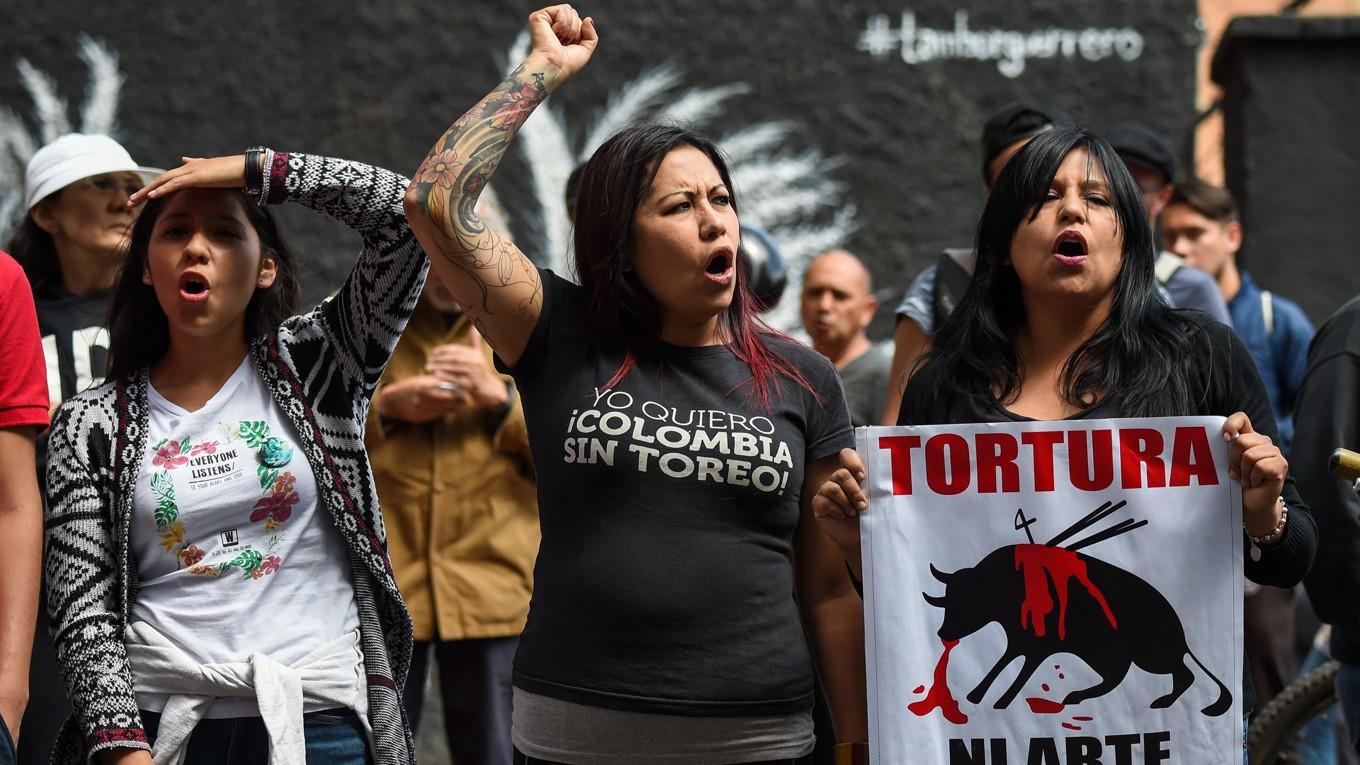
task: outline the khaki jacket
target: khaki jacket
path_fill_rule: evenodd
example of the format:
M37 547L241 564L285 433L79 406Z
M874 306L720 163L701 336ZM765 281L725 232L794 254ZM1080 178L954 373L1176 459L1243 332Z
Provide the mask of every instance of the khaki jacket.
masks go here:
M532 586L532 571L539 544L539 526L528 439L518 395L504 417L469 406L428 424L380 421L373 406L365 438L375 476L397 583L410 611L416 641L444 641L519 635L525 623ZM444 317L422 298L378 386L423 374L426 356L437 345L465 341L471 326L465 315L449 328Z

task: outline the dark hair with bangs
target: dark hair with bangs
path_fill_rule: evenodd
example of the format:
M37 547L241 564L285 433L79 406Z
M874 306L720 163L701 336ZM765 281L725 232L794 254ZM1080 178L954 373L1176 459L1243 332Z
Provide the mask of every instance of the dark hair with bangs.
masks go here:
M663 158L673 150L687 145L699 149L712 161L729 193L733 211L737 211L737 198L726 160L716 145L693 131L673 125L647 124L626 128L601 145L580 172L576 196L574 240L576 276L588 295L585 331L605 345L623 348L627 356L608 384L613 386L623 379L638 361L654 358L661 349L662 310L658 302L647 290L633 269L634 218L645 200ZM767 347L762 336L781 336L757 318L758 305L734 259L736 285L731 303L719 319L729 349L751 368L753 396L767 406L776 373L790 379L821 398L799 371Z
M1102 139L1083 128L1063 127L1036 135L1007 165L992 188L978 226L976 240L977 264L968 290L934 337L934 348L922 363L941 364L944 372L937 377L956 394L984 399L978 403L1012 402L1019 394L1025 366L1015 349L1015 340L1026 319L1019 279L1009 261L1012 238L1022 222L1035 218L1064 159L1074 150L1085 149L1092 174L1103 169L1123 240L1121 268L1115 281L1113 304L1107 320L1067 360L1060 379L1061 395L1071 405L1085 408L1103 399L1117 402L1125 417L1162 416L1190 413L1197 401L1191 391L1192 359L1204 353L1193 347L1194 322L1172 311L1156 289L1154 240L1137 185L1114 150Z
M142 281L151 238L156 222L172 195L149 200L138 217L129 238L128 253L114 285L107 323L110 335L108 379L124 378L161 360L170 346L168 321L153 288ZM256 289L247 306L245 314L246 340L272 332L286 319L295 314L300 292L296 261L281 234L273 214L240 191L223 190L239 199L247 219L259 236L262 256L273 257L277 265L276 279L268 289Z

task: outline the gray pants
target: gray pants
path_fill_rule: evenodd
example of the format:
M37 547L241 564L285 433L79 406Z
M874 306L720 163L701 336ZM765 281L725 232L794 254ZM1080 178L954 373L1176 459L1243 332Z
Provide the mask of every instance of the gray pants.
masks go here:
M422 713L424 689L432 647L437 665L447 742L456 765L511 765L513 754L511 735L512 664L519 637L437 642L417 641L414 645L411 669L403 695L403 700L413 732L417 730Z

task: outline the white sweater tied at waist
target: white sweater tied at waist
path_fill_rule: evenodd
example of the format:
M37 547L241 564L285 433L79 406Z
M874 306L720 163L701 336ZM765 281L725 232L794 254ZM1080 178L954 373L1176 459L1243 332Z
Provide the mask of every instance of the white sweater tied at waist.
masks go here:
M125 636L136 692L169 696L161 712L160 724L152 751L154 765L183 765L191 732L217 699L225 697L255 698L270 742L269 765L307 765L303 721L304 706L353 709L368 730L366 688L362 678L362 657L357 630L320 647L288 666L259 653L244 662L199 664L145 621L128 624Z

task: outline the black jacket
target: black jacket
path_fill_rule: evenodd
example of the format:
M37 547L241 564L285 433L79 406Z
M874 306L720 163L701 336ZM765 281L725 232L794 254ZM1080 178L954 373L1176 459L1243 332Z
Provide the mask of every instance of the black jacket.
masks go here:
M1332 651L1334 658L1360 664L1360 496L1344 481L1329 474L1326 463L1332 450L1340 446L1360 451L1360 297L1347 303L1320 328L1309 348L1307 368L1295 404L1295 435L1289 467L1318 527L1319 546L1313 567L1304 582L1318 616L1333 626Z

